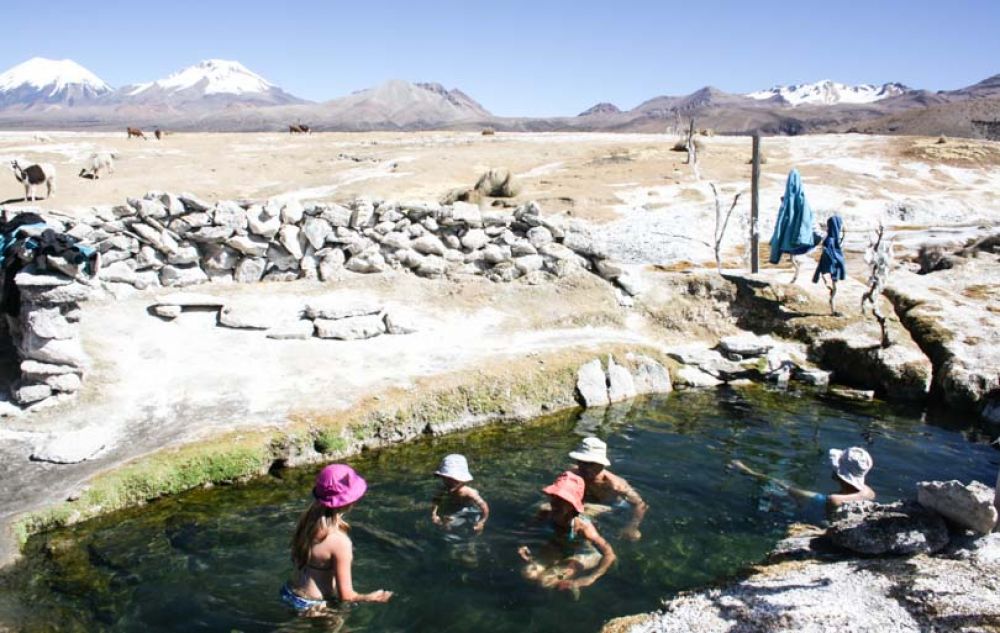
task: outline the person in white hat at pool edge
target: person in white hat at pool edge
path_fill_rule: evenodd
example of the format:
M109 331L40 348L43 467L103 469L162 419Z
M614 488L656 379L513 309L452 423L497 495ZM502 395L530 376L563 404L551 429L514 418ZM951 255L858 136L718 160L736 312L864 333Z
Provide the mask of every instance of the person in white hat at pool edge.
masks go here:
M473 479L465 456L460 454L450 454L445 456L435 474L442 482L442 489L434 498L432 507L431 518L433 523L447 530L471 522L474 534L482 533L489 515L489 507L477 490L467 485Z
M582 440L575 450L569 453L569 457L577 463L572 471L582 477L585 483L585 501L602 504L613 505L626 502L631 506L633 514L628 524L623 530L621 536L626 539L635 541L641 538L639 526L648 509L648 505L629 483L623 478L606 469L611 464L607 457L607 446L605 442L595 437L587 437Z
M873 466L873 461L868 451L860 447L851 447L844 450L830 448L828 456L833 470L832 477L839 485L839 492L828 495L795 487L789 483L752 470L740 460L733 460L730 464L733 468L758 479L771 481L788 492L794 498L819 505L830 511L847 503L858 501L870 501L876 499L876 493L865 481L866 476Z

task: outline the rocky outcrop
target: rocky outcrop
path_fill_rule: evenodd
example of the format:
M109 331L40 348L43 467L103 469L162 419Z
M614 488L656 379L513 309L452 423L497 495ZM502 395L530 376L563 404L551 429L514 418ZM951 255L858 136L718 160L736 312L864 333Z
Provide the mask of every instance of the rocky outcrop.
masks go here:
M829 314L828 297L818 289L783 283L785 271L770 271L759 275L728 273L724 276L737 286L737 297L734 313L740 326L759 334L772 334L804 343L809 358L820 366L833 372L832 379L839 383L862 389L873 389L886 399L921 400L927 398L932 378L932 364L887 305L882 312L890 315L887 324L891 346L881 346L881 332L877 323L854 311L864 290L860 284L849 279L838 285L837 303L844 307L845 313L837 316Z
M971 258L955 268L926 275L919 275L902 271L894 276L885 293L916 342L933 363L935 388L947 403L955 407L977 413L983 419L1000 424L1000 328L996 310L1000 280L994 267Z
M937 481L918 483L918 502L923 506L940 514L960 527L970 529L982 534L990 533L997 524L998 512L994 504L995 493L993 489L977 481L965 485L958 481L954 480L945 482Z
M885 506L870 504L851 513L856 533L882 534L873 540L892 549L908 542L907 551L919 543L934 543L937 554L918 553L905 557L858 557L837 549L821 529L793 524L788 537L774 548L768 562L755 568L748 577L720 588L684 593L666 602L659 612L615 619L606 624L601 633L730 633L734 631L764 631L778 633L806 631L861 631L875 633L922 633L926 631L993 631L1000 616L1000 596L995 579L1000 576L1000 533L979 538L960 535L949 538L947 531L927 539L913 536L928 526L926 518L913 520L921 511L941 522L941 518L911 503Z
M1000 596L994 579L1000 575L1000 539L988 538L950 550L945 556L917 555L904 560L850 558L833 562L815 558L767 564L745 579L720 588L682 594L666 602L661 611L646 615L625 617L607 622L601 633L731 633L735 631L779 633L797 633L803 631L852 631L870 633L922 633L927 631L992 632L1000 616Z
M722 337L715 349L696 343L672 347L667 350L667 355L679 363L673 375L675 384L691 387L710 387L740 381L763 381L785 386L793 380L812 386L826 388L829 383L829 373L808 363L803 347L794 343L776 341L769 337L759 337L749 333Z
M949 541L947 526L939 515L912 501L902 501L891 504L880 504L872 502L853 503L839 509L826 534L835 545L855 553L867 555L910 555L918 553L934 553L941 550Z

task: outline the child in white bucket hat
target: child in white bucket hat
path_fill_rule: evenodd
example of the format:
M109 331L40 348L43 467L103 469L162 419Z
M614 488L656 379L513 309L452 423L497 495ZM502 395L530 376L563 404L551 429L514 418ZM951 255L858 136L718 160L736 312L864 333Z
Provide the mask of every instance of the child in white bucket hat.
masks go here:
M597 437L588 437L583 439L577 447L568 456L576 462L575 468L571 471L579 475L586 482L585 497L588 501L613 506L625 501L632 508L633 516L622 532L622 538L635 541L641 538L639 526L648 508L643 499L625 479L607 470L611 463L607 457L607 444Z
M787 491L794 498L819 505L830 511L847 503L858 501L870 501L876 499L876 493L865 481L866 476L873 466L873 461L868 451L860 447L851 447L844 450L830 448L828 457L833 468L832 478L839 484L839 492L828 495L798 488L789 483L752 470L739 460L732 460L730 466L757 479L770 481Z
M482 533L489 515L489 507L477 490L466 484L474 479L469 470L467 460L463 454L450 454L445 456L435 474L442 482L442 489L434 498L432 507L431 518L433 523L449 530L471 522L474 534Z

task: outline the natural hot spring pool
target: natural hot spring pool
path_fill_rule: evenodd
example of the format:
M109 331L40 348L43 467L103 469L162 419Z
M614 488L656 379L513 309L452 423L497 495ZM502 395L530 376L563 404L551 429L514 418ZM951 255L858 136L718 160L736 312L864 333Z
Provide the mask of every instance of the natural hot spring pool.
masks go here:
M825 449L858 444L869 448L877 464L869 480L884 500L912 494L914 481L928 478L994 481L1000 456L978 433L925 413L880 405L827 402L810 396L753 389L686 392L636 402L610 410L604 420L593 413L561 415L520 426L498 426L402 446L348 460L369 480L371 490L350 516L355 544L355 584L362 592L384 586L397 592L389 605L363 605L350 610L343 631L525 632L596 631L609 617L655 609L662 597L734 574L765 555L792 519L819 520L767 487L724 468L734 457L813 489L832 490ZM277 591L289 571L287 543L298 514L306 506L315 466L243 485L194 491L31 540L26 560L0 580L0 622L24 631L330 631L330 622L297 619L278 602ZM623 543L617 535L624 518L616 515L599 523L619 554L619 564L578 599L528 586L518 575L517 545L538 535L524 525L539 488L568 464L567 454L585 427L608 440L614 471L626 476L651 505L640 543ZM447 542L428 520L429 503L437 483L431 475L442 454L464 452L494 513L484 535L471 544Z

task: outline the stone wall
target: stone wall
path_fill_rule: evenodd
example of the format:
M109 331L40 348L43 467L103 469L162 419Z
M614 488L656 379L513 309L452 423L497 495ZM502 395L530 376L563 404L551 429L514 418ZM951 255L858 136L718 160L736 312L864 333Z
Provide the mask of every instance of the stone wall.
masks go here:
M81 316L80 303L90 295L91 288L63 274L38 270L32 263L16 275L13 279L21 298L17 315L5 314L7 328L20 361L20 379L13 385L11 396L16 403L22 406L34 407L57 402L80 389L87 362L87 358L81 345L78 326Z
M257 282L262 280L331 279L341 268L357 273L377 273L392 269L408 270L427 278L476 273L501 282L526 277L534 283L566 274L573 268L589 269L609 279L618 279L623 273L596 244L582 223L542 217L540 208L534 201L517 207L483 210L471 204L404 203L358 199L345 206L330 203L303 205L295 200L247 204L225 201L210 205L188 194L151 193L115 208L74 231L103 254L102 280L130 284L140 288L159 285L177 287L213 281Z

